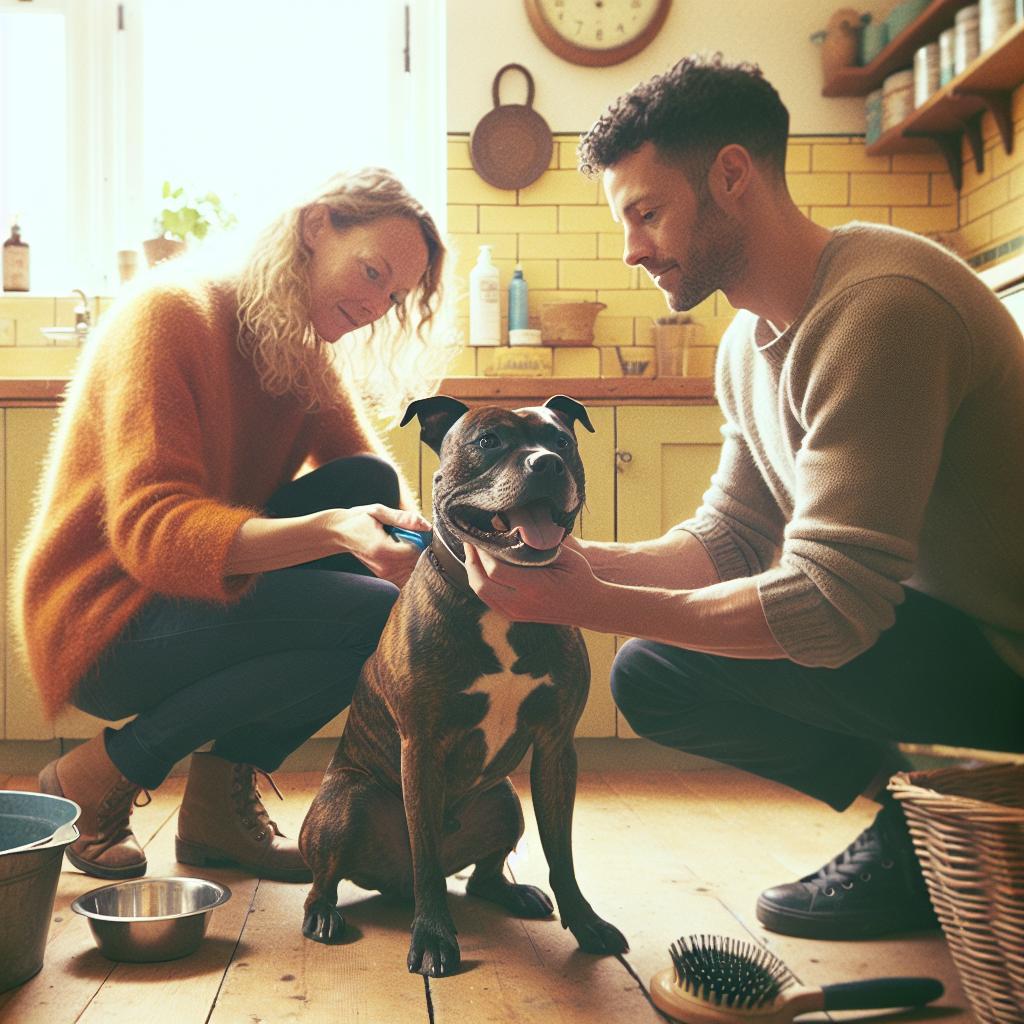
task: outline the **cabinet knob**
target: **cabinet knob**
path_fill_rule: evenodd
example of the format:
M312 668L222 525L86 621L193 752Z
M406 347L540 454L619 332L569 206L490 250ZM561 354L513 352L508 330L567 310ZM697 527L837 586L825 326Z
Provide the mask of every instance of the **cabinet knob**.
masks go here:
M615 454L617 471L622 472L627 464L631 463L633 457L631 452L626 450L616 450Z

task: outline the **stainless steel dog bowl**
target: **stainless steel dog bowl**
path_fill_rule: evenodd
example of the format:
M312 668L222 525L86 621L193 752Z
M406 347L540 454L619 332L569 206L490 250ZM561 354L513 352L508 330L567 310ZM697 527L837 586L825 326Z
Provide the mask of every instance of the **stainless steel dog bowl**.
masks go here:
M133 962L151 962L177 959L195 952L205 934L211 912L228 901L232 894L227 887L216 882L193 877L166 877L121 882L89 891L72 901L72 910L87 918L99 951L111 960Z

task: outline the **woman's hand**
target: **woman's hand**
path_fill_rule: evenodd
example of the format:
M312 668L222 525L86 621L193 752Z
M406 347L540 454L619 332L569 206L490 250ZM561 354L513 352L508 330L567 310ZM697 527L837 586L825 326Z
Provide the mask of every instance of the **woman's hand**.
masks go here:
M380 504L371 504L345 509L331 510L327 525L336 535L341 550L351 553L378 577L392 582L401 587L408 579L421 551L412 544L385 533L384 526L389 525L411 530L431 530L430 523L416 512L391 508Z

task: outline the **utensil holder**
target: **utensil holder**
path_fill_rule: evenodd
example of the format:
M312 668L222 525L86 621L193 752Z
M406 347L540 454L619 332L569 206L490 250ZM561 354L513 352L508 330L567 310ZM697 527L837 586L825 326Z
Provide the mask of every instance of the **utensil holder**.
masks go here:
M685 375L686 353L691 346L700 345L705 333L704 325L693 323L685 324L654 324L650 332L655 351L656 374L660 377L676 377Z

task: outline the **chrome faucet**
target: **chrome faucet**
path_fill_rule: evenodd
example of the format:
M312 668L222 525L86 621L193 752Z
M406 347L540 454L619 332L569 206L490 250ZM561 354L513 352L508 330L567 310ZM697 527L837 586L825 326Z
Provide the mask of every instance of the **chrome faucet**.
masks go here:
M84 291L80 289L73 289L73 293L80 297L80 301L74 309L75 322L74 329L80 344L84 342L89 332L91 325L91 313L87 297Z

